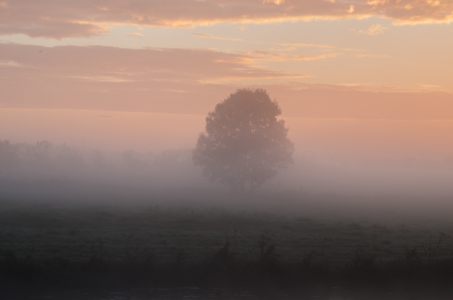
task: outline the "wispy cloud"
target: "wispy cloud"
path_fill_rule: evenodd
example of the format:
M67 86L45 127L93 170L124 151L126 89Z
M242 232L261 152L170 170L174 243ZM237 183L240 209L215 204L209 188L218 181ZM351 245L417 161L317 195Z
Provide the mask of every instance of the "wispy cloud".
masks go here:
M21 64L18 63L14 61L10 60L6 60L4 61L0 60L0 67L4 66L5 67L21 67Z
M143 37L145 36L141 33L137 32L135 32L127 34L127 36L134 36L139 37Z
M262 2L263 4L268 3L272 3L276 5L280 5L285 3L285 0L262 0Z
M266 51L258 50L256 51L242 52L249 56L252 61L311 61L329 58L333 58L342 55L341 53L331 53L316 55L310 55L290 54L278 53Z
M278 45L299 47L314 48L332 49L346 51L365 51L361 49L346 48L338 46L329 45L317 44L295 43L277 43Z
M359 32L360 34L373 35L378 35L383 34L386 29L390 29L379 24L375 24L371 26L368 29L364 30L360 30Z
M238 41L242 41L242 39L236 38L228 38L218 37L213 35L198 33L192 33L193 36L205 38L214 39L225 40Z
M0 44L0 62L6 66L27 66L23 71L24 81L28 75L43 72L46 76L67 77L98 81L127 82L137 81L200 82L229 78L241 79L298 78L308 75L276 71L254 65L252 61L260 56L264 59L267 54L257 53L253 55L246 53L227 53L203 49L172 49L158 48L136 49L124 49L112 47L95 46L87 47L65 46L61 47L45 48L40 57L46 58L38 60L28 53L38 53L43 47L12 44ZM71 56L71 60L66 59Z
M134 80L123 78L118 77L100 76L69 76L73 78L81 79L89 81L102 82L112 82L116 83L127 82L133 82Z
M443 88L439 85L429 84L420 84L420 87L424 89L431 90L440 90Z
M278 71L257 65L250 55L243 53L227 53L204 49L170 49L162 48L130 49L100 46L70 46L48 47L0 43L1 77L9 79L0 81L0 106L10 107L62 108L85 109L130 110L145 110L166 112L198 113L207 111L208 106L199 107L195 103L201 99L212 106L218 101L218 96L227 94L235 87L251 82L277 82L304 78L309 75L303 73ZM41 54L31 55L41 50ZM190 96L176 96L185 94Z
M387 55L371 54L356 54L353 56L360 58L364 58L368 57L373 58L391 58L391 56Z

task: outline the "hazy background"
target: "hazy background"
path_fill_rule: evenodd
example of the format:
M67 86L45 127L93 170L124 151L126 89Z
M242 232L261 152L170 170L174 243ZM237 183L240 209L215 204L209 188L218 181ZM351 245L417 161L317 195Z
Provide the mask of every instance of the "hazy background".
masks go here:
M0 174L1 199L6 202L25 203L29 202L80 205L148 205L195 207L213 207L237 210L260 211L317 217L353 218L367 221L371 219L383 221L419 221L424 220L444 222L450 220L450 212L452 208L453 162L449 157L440 158L425 156L373 156L362 153L332 156L299 151L294 156L294 164L253 193L236 193L221 185L203 177L201 168L193 166L191 148L170 149L159 151L138 151L131 148L127 150L97 149L67 144L53 144L47 141L41 141L33 144L21 143L10 143L3 141L0 145L0 160L2 167Z
M224 205L232 201L245 207L247 202L227 189L201 177L201 170L192 165L191 152L204 125L206 114L238 88L263 88L280 104L290 137L295 145L294 165L269 182L259 191L245 197L258 199L254 208L275 207L305 211L317 204L317 211L345 212L364 207L370 212L376 212L376 208L439 215L448 211L453 193L453 96L452 92L453 4L449 1L320 1L284 0L136 1L129 3L118 1L38 2L0 0L0 138L1 142L0 195L1 199L66 199L90 201L113 199L118 202L201 200ZM343 205L341 211L332 204Z

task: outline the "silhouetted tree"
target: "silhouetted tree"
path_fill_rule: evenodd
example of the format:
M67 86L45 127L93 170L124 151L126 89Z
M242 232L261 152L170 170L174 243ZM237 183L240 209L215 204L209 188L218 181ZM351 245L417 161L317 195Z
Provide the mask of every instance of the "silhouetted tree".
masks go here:
M286 168L292 161L292 155L295 149L292 143L287 137L287 129L283 120L276 119L282 113L277 101L272 101L267 92L262 89L251 90L247 89L240 89L216 106L215 110L209 113L206 119L206 132L200 134L196 148L193 152L193 159L195 164L203 167L203 174L213 180L217 180L239 191L243 191L248 187L252 191L277 174L279 168Z

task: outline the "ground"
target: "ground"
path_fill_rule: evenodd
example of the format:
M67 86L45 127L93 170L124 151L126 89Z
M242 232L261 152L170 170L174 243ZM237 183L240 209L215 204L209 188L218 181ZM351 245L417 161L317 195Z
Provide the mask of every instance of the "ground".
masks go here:
M365 279L391 288L395 281L400 283L441 281L452 282L452 229L448 226L441 227L427 224L391 224L320 217L311 218L301 215L288 215L225 209L212 207L170 206L147 204L124 206L104 205L90 205L68 206L39 203L16 204L12 202L3 202L0 211L0 242L2 275L8 280L20 284L45 284L45 279L66 278L73 283L82 277L94 278L90 285L110 285L109 281L119 283L127 273L128 283L142 282L155 287L186 285L206 288L249 288L263 283L284 289L302 285L313 286L315 281L323 286L333 283L349 287L360 285L369 286Z

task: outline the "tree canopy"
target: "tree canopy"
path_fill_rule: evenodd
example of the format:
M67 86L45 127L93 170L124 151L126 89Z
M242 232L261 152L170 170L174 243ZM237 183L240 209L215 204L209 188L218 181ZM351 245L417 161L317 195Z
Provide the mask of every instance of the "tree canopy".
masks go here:
M215 110L209 113L206 119L206 127L205 132L200 134L193 156L195 164L203 167L203 174L211 179L228 185L233 189L243 191L247 189L251 191L260 186L269 179L278 174L278 169L288 167L292 162L292 155L294 151L293 143L288 139L284 120L278 120L277 116L281 115L281 110L277 102L272 100L266 91L262 89L240 89L215 106Z

